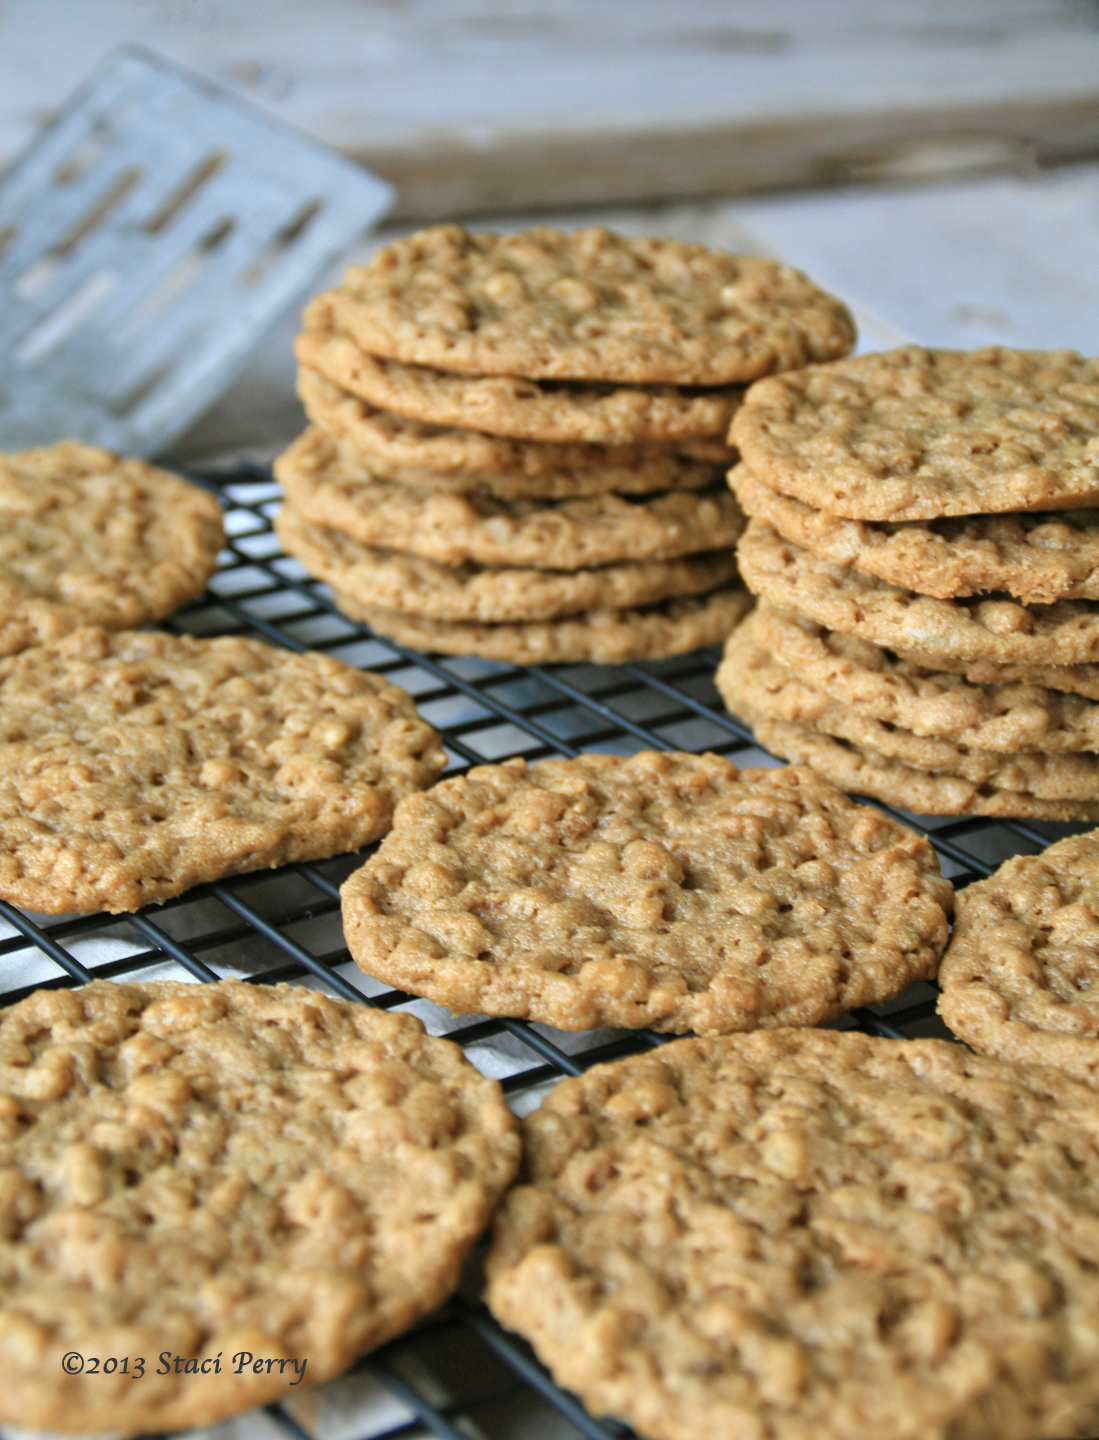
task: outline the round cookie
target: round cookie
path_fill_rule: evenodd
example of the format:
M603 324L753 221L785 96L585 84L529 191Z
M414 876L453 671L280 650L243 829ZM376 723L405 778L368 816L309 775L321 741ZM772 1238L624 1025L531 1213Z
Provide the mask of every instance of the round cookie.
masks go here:
M653 238L631 239L597 226L565 232L540 226L513 234L471 233L456 224L438 225L383 247L365 265L348 267L342 287L329 295L339 322L367 352L405 362L472 374L526 376L534 379L615 381L628 384L723 385L847 354L855 342L854 324L846 308L791 268L768 258L721 253L696 244Z
M622 446L653 442L667 444L704 439L723 441L744 391L738 386L690 392L673 388L540 382L509 376L469 376L378 358L363 351L351 338L336 329L326 295L313 299L304 313L305 328L295 337L294 350L298 360L376 407L426 424L458 428L526 441Z
M776 756L796 764L808 766L846 792L863 795L920 815L961 815L1003 819L1034 819L1099 822L1099 799L1043 799L1017 788L1002 789L991 783L980 784L945 772L931 773L883 755L869 748L828 736L811 726L768 718L739 702L733 712L751 726L759 743Z
M1047 800L1090 800L1099 796L1099 757L1080 753L1002 752L959 745L943 738L920 736L869 715L857 708L837 704L826 692L815 691L777 664L766 650L750 647L729 648L714 680L729 709L738 715L793 723L811 728L922 772L958 776L982 788L1019 791Z
M646 752L627 758L590 754L571 759L479 767L397 807L392 830L375 855L341 887L345 934L353 957L369 975L463 1013L520 1016L570 1030L612 1025L710 1033L792 1024L819 1024L857 1006L892 997L912 981L933 976L946 939L951 890L927 841L801 770L744 770L717 756Z
M900 658L856 637L833 632L777 610L764 600L729 638L717 680L735 694L742 676L760 675L775 693L784 692L785 718L813 723L828 710L847 710L917 735L945 739L962 746L1008 753L1031 749L1046 752L1099 751L1099 708L1091 700L1031 683L971 684L964 676L931 670Z
M1099 664L1057 665L1041 665L1026 663L999 663L984 659L967 661L948 656L932 657L899 647L895 653L900 660L927 671L935 670L963 676L973 685L988 686L1036 684L1051 690L1080 695L1092 700L1099 700Z
M900 521L1099 504L1099 363L1069 351L1021 351L995 347L968 352L908 346L770 378L753 386L735 420L730 438L757 479L819 510L854 520Z
M969 885L958 894L958 912L953 936L940 973L939 1013L958 1036L978 1051L1030 1064L1046 1064L1099 1085L1099 831L1058 841L1038 855L1013 857L989 878Z
M860 572L941 600L988 592L1005 592L1027 603L1049 604L1061 599L1099 599L1099 510L1062 511L969 516L891 525L843 519L812 508L761 484L742 463L729 473L729 483L746 513L777 530L782 536L831 564L851 565Z
M0 1013L0 1127L4 1160L5 1268L0 1287L0 1423L53 1431L136 1434L190 1429L289 1396L338 1375L361 1354L406 1329L455 1290L463 1262L516 1169L520 1143L497 1083L478 1074L452 1043L427 1037L419 1021L285 985L267 987L231 980L210 984L96 982L77 990L39 991ZM164 1352L190 1364L163 1372L157 1358ZM85 1356L83 1373L70 1373L62 1356Z
M299 560L310 573L361 604L434 621L491 623L547 620L600 608L622 609L707 592L736 578L735 555L731 549L668 561L629 562L576 571L483 567L470 563L453 567L412 555L366 547L336 531L304 522L290 505L283 505L273 522L284 550Z
M744 518L732 494L723 486L709 492L673 492L630 500L616 495L599 495L567 501L503 500L484 494L465 495L418 492L393 483L363 478L361 473L344 466L334 442L320 430L308 429L275 462L274 473L301 519L340 531L364 545L410 553L451 566L471 562L481 565L573 570L617 562L676 558L690 553L733 546L744 526Z
M356 850L387 831L395 804L404 794L430 783L446 761L436 733L419 718L407 693L383 679L317 653L296 654L242 638L195 639L148 631L115 633L89 628L0 662L0 898L33 911L51 913L128 912L221 876Z
M684 441L681 449L644 445L614 447L585 444L551 444L509 439L451 427L431 426L377 409L304 366L299 370L298 392L310 421L339 441L344 465L355 463L364 473L420 489L464 493L487 491L503 499L526 498L564 499L603 493L643 494L668 489L699 489L717 483L734 452L719 441Z
M362 604L356 597L334 590L337 606L349 617L367 623L376 632L413 649L449 655L472 655L517 665L543 665L565 663L615 664L668 658L722 642L752 607L754 597L738 583L693 598L670 600L648 607L621 610L601 609L551 621L490 624L434 621Z
M0 455L0 657L53 640L86 623L118 630L161 618L201 593L214 570L225 539L220 507L213 495L163 470L70 439L44 448Z
M1099 601L1068 600L1049 605L1024 606L1015 600L984 597L946 601L916 594L863 574L850 566L836 566L783 539L772 527L751 520L737 548L738 564L747 586L783 610L795 612L828 629L854 635L883 647L923 657L933 667L942 659L1045 666L1075 665L1099 660Z
M525 1176L502 1203L487 1264L488 1303L501 1323L526 1337L557 1380L598 1416L614 1416L655 1440L810 1440L930 1440L935 1437L1018 1439L1099 1433L1099 1284L1094 1257L1099 1215L1099 1098L1091 1088L1049 1069L1004 1064L937 1040L892 1041L851 1033L799 1030L681 1041L565 1079L523 1123Z

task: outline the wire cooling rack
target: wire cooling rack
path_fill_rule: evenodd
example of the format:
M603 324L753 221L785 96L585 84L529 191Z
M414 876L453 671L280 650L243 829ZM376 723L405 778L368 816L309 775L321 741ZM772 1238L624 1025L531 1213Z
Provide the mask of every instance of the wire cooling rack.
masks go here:
M515 667L473 659L429 657L382 638L337 612L327 589L281 552L270 523L280 493L267 471L247 467L211 482L226 506L227 550L206 595L166 623L178 633L253 635L295 650L316 649L388 677L408 691L445 740L450 772L519 754L531 759L589 751L631 753L644 748L718 751L748 765L779 763L757 747L749 730L724 713L712 681L716 649L653 665ZM258 984L290 979L385 1008L409 1008L434 1031L458 1040L477 1067L499 1078L513 1108L527 1114L557 1080L592 1065L663 1043L651 1032L596 1031L570 1035L520 1020L461 1018L372 981L355 968L343 943L337 886L363 860L360 854L200 886L173 901L130 916L34 917L0 901L0 1003L11 1003L36 988L78 985L97 977L216 979L235 974ZM341 1381L216 1429L249 1440L383 1440L432 1435L444 1440L619 1440L632 1432L613 1421L597 1421L552 1381L524 1344L499 1328L479 1302L476 1263L456 1297L427 1321L364 1359ZM960 886L989 873L1011 854L1036 851L1077 827L964 819L933 821L889 811L932 838L945 872ZM840 1023L891 1038L947 1033L935 1017L935 990L921 983L886 1005L861 1010Z

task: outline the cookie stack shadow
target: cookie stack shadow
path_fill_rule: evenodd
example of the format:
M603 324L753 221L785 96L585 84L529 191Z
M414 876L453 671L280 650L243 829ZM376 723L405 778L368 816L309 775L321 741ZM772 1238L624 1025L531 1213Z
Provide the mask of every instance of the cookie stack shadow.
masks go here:
M761 743L782 758L808 764L844 789L925 814L1099 821L1099 508L1099 364L1069 352L937 351L907 348L811 368L753 386L732 430L743 459L728 479L750 521L738 551L742 575L761 603L729 640L716 683L730 711L751 725Z
M677 327L696 289L735 290L726 271L739 264L747 289L760 284L752 266L789 287L812 327L815 304L832 354L849 348L850 332L843 309L791 271L787 281L773 263L717 255L698 246L622 240L606 231L533 231L511 236L469 235L456 226L440 226L389 246L364 267L351 267L341 287L313 298L297 341L299 391L311 425L275 463L286 500L276 524L283 547L330 587L341 610L384 635L419 649L521 663L660 659L723 640L753 603L737 576L734 547L745 520L723 478L732 455L725 438L744 385L721 382L731 366L741 380L799 359L790 355L684 356ZM678 275L673 319L660 287L646 284L663 268ZM599 313L587 340L577 340L586 307Z

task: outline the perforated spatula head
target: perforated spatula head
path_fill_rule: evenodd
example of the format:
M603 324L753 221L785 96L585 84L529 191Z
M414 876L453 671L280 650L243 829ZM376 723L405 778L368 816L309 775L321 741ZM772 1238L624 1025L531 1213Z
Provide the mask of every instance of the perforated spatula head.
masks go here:
M153 455L164 449L228 383L258 336L352 241L383 214L394 198L388 183L150 54L128 49L114 53L0 181L0 449L19 449L70 435L126 454Z

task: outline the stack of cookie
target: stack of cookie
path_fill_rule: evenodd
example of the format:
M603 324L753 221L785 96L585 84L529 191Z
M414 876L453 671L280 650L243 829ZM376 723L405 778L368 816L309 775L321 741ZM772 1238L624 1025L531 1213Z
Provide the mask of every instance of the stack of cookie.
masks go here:
M784 266L671 241L627 240L598 227L569 233L541 228L500 238L447 224L387 247L309 305L297 344L301 395L312 425L275 464L287 498L276 525L285 548L332 588L342 609L386 635L419 648L526 663L666 657L725 638L752 603L737 578L733 547L745 522L721 478L731 456L724 437L747 380L849 351L854 329L842 305Z
M1099 363L1069 352L935 351L907 347L762 381L750 390L731 430L743 461L730 474L730 484L751 520L738 552L742 574L762 604L729 643L716 681L727 704L775 754L811 765L844 788L924 813L1099 820L1099 448Z

